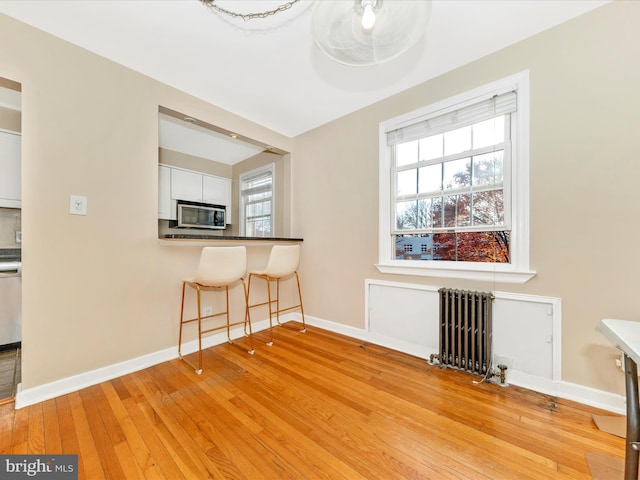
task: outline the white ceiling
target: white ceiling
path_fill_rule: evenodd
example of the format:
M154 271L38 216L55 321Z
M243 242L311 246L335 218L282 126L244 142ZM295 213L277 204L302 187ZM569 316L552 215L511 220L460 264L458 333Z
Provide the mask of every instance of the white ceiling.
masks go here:
M335 63L323 55L314 44L310 31L313 0L301 0L286 11L268 18L246 21L213 13L197 0L126 0L59 1L1 0L0 12L13 17L285 135L293 137L570 19L608 2L610 0L434 0L430 23L423 39L407 53L385 64L367 67L350 67ZM250 13L274 8L287 0L216 0L220 6L237 12Z
M161 113L159 117L159 146L163 148L226 164L232 165L263 152L265 148L230 138L230 137L199 125Z

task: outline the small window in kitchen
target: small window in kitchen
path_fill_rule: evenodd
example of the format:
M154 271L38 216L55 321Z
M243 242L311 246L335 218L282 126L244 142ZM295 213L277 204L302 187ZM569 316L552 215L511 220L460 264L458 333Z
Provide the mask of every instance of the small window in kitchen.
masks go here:
M241 235L249 237L271 237L273 230L273 203L274 181L274 164L270 164L240 175L239 183L240 187L240 231Z

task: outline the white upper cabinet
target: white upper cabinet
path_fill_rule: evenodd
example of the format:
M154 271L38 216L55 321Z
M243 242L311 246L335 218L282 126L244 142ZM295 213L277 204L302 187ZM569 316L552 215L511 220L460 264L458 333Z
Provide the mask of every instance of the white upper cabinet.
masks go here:
M18 134L0 131L0 207L13 208L21 208L21 136Z
M176 220L176 204L178 200L192 201L225 206L227 213L227 223L231 225L231 202L232 180L228 178L218 177L164 165L159 165L158 219Z
M176 200L185 200L189 201L202 202L202 174L194 172L173 168L171 170L171 197Z
M225 178L203 175L203 202L207 203L227 206L228 205L231 180Z

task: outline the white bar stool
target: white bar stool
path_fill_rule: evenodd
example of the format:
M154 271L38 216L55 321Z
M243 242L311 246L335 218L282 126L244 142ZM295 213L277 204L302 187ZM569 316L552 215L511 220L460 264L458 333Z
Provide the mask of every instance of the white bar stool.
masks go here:
M248 292L244 279L247 267L246 249L243 245L234 247L207 247L203 248L196 273L193 278L183 280L178 351L179 357L192 367L198 375L202 373L202 336L207 333L226 328L228 341L233 344L230 335L230 327L244 323L244 334L248 336L250 345L249 354L254 353L251 323L248 307ZM183 325L197 321L198 331L198 368L181 355L183 331ZM229 287L237 283L242 283L244 294L245 315L243 321L231 323L229 311ZM201 309L201 291L217 291L225 289L226 301L226 310L203 316ZM196 290L197 308L197 317L184 320L185 293L187 285ZM207 319L226 315L226 325L206 329L202 329L202 321ZM247 324L249 329L247 334Z
M273 344L273 318L275 314L277 325L283 326L279 320L279 313L296 309L300 309L302 320L302 327L299 331L302 333L306 332L306 328L300 284L299 277L297 271L299 265L300 251L300 245L274 245L271 250L267 265L264 270L255 271L249 272L248 283L247 303L249 300L252 280L254 277L266 280L268 298L265 302L249 305L247 309L247 316L248 318L250 308L267 305L269 309L270 331L270 341L266 344L270 346ZM299 303L290 307L280 308L280 280L291 276L295 276L297 287ZM276 296L272 298L271 285L272 280L276 282ZM275 311L272 304L275 303Z

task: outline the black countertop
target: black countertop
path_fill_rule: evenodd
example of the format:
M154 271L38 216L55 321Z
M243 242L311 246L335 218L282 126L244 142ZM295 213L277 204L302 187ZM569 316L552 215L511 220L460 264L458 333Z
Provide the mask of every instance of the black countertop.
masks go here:
M161 239L195 240L230 241L281 241L302 242L303 238L273 237L258 237L236 236L213 235L193 234L166 234L159 237Z

